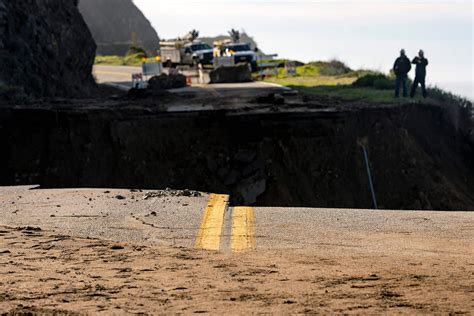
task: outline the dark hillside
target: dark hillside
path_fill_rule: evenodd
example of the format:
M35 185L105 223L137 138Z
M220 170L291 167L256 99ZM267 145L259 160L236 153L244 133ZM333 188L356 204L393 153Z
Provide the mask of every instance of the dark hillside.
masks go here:
M97 54L102 55L125 55L133 42L143 47L148 51L153 54L159 49L159 38L156 32L150 23L139 9L135 5L132 0L80 0L79 4L79 8L85 20L89 27L98 46Z

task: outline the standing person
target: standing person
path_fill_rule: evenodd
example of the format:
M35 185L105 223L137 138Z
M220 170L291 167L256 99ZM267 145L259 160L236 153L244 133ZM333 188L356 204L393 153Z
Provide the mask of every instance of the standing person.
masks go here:
M180 73L176 66L177 65L172 64L169 70L169 76L173 76L181 74Z
M400 91L400 86L403 85L403 96L406 97L408 96L407 85L408 78L408 74L411 69L411 65L410 61L406 55L405 51L403 48L400 52L400 57L397 58L394 64L393 69L396 76L395 97L398 98Z
M202 63L199 63L198 66L198 72L199 82L200 84L204 84L205 83L204 80L204 69Z
M420 84L422 89L422 94L425 99L427 96L427 92L425 83L426 75L426 68L429 64L428 60L424 57L424 51L420 50L418 54L418 56L413 59L412 63L416 65L416 72L415 79L412 86L410 95L412 99L415 95L418 84Z

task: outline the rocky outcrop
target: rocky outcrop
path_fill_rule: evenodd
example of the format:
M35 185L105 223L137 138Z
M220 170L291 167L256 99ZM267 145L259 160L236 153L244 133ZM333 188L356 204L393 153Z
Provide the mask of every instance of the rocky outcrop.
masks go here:
M147 50L150 54L155 55L159 47L159 37L151 24L131 0L80 0L79 4L79 8L85 20L89 27L98 46L97 54L102 55L126 55L131 45L135 44Z
M92 68L96 47L91 35L77 8L77 0L54 1L50 0L38 0L20 1L0 0L0 92L8 90L30 96L40 97L75 96L83 95L94 86L94 80L92 76Z

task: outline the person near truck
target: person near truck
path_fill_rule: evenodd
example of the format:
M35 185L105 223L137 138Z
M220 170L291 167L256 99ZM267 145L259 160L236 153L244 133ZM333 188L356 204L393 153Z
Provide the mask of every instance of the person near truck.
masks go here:
M412 63L416 65L416 73L414 81L411 89L411 93L410 94L411 98L414 98L418 85L421 85L422 93L423 97L425 98L427 97L426 82L425 84L426 76L426 68L429 64L428 60L424 57L424 51L420 50L418 54L418 56L413 59Z
M179 68L178 70L176 66L177 65L172 64L169 70L169 76L175 76L180 74Z
M204 68L201 62L200 64L199 62L198 67L198 79L200 84L204 84L205 83L204 80Z
M396 76L395 97L398 98L400 93L400 86L404 87L403 88L403 96L406 97L408 96L407 86L408 78L408 74L412 67L410 61L406 55L404 48L400 52L400 57L397 58L394 64L393 69Z

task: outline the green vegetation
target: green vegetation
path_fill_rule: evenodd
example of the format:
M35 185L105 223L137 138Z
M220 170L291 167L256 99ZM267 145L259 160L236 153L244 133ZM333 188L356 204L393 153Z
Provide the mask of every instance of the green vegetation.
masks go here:
M296 67L296 76L286 76L284 67L279 68L279 73L277 77L265 79L265 81L275 83L308 93L322 94L339 97L350 100L362 100L385 101L389 99L393 99L393 92L384 91L385 88L392 88L392 80L383 74L365 70L361 70L355 71L351 69L342 62L335 60L327 62L318 61L302 65Z
M144 48L135 45L131 45L128 50L127 55L128 57L132 57L136 59L140 59L147 58L148 56Z
M121 56L96 56L95 60L95 64L98 65L103 65L124 66L141 66L143 57L142 54L131 54L133 55Z
M391 103L400 104L414 102L409 98L405 98L395 99L393 90L395 86L395 78L393 73L387 75L379 72L367 70L360 70L354 71L341 62L335 60L327 62L319 61L297 66L296 69L296 76L286 76L284 67L279 67L279 74L275 77L264 79L265 81L275 83L295 89L306 93L326 95L340 98L352 101L365 101L381 103ZM472 107L472 103L465 99L443 91L437 88L432 88L428 90L429 98L425 100L421 96L420 90L414 101L424 103L443 102L449 102L454 103L463 107Z
M145 49L135 44L136 40L134 40L134 44L130 45L126 56L118 56L114 55L110 56L96 56L95 61L95 65L102 65L125 66L141 66L144 59L149 58L145 50Z
M395 76L388 76L381 73L370 73L358 78L352 85L355 87L365 87L374 88L380 90L393 90L395 87Z
M361 88L348 85L338 85L334 86L316 86L312 87L290 86L291 88L299 90L303 92L315 94L319 94L337 97L350 101L365 101L381 103L404 103L411 102L411 99L405 98L395 99L393 91L389 90L383 90L372 88ZM422 97L417 97L416 100L423 101Z

